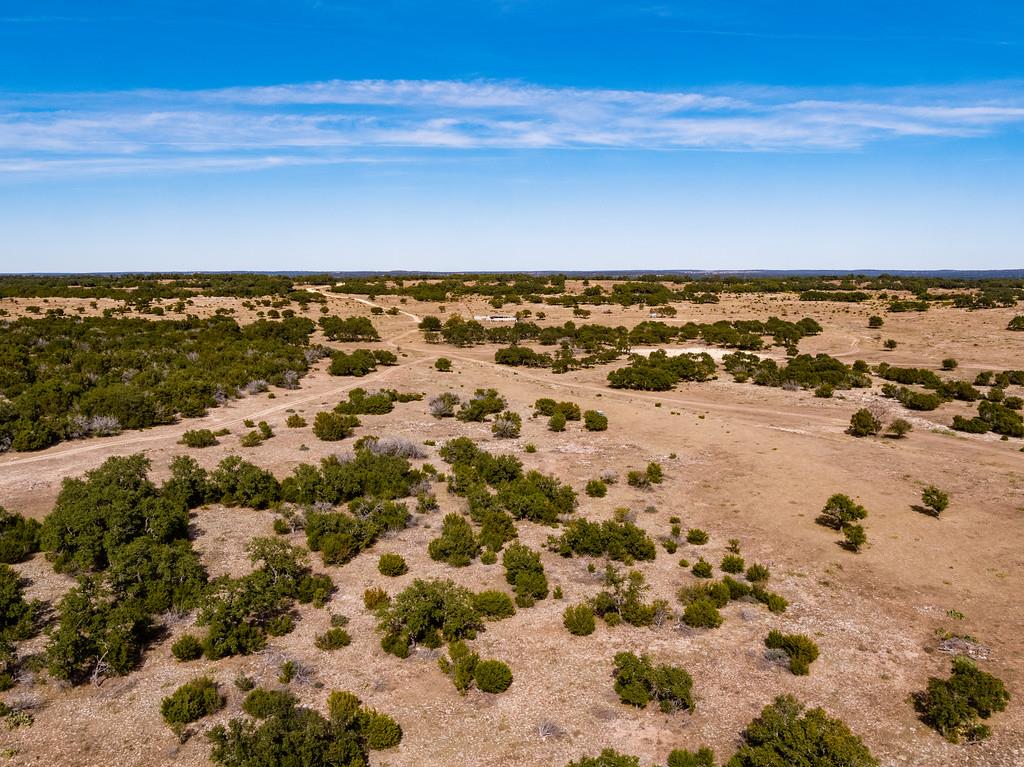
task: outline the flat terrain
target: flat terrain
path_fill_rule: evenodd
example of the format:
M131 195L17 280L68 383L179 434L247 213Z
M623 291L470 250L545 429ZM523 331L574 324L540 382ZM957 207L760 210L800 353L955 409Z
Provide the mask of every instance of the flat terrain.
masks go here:
M303 702L323 710L327 691L347 688L400 722L405 734L398 748L372 754L373 765L556 765L609 746L641 756L641 765L664 764L669 750L709 745L722 757L733 753L740 730L776 695L787 692L844 720L885 766L1024 765L1024 457L1019 440L947 430L954 414L972 415L975 407L956 401L926 413L910 413L872 388L837 392L834 398L734 382L729 375L659 393L609 389L605 375L625 361L564 374L495 365L493 344L464 349L425 343L416 319L438 313L438 305L383 296L372 303L405 312L371 317L383 340L374 344L326 344L335 348L388 348L400 362L361 378L330 377L322 360L297 389L242 397L200 418L110 437L62 443L41 452L0 454L0 504L39 520L50 511L65 477L82 475L111 456L142 452L152 460L154 479L165 479L171 459L186 452L208 468L236 453L284 478L294 467L352 447L318 440L309 428L288 429L286 416L329 410L353 387L467 395L479 387L494 387L524 419L521 438L493 439L489 424L432 418L424 401L397 404L391 414L364 417L355 435L403 436L419 444L467 435L492 452L514 452L527 467L556 475L580 492L579 516L602 521L626 505L653 539L668 535L672 515L709 532L712 540L640 564L655 597L675 602L676 589L695 580L679 559L720 561L729 538L739 539L746 560L771 567L771 587L791 604L783 615L734 601L717 631L695 630L669 622L655 629L603 625L590 637L571 637L561 624L564 607L593 595L601 586L584 559L541 552L549 581L565 593L489 626L472 645L483 656L505 660L516 675L510 690L497 696L474 691L462 697L437 668L436 653L420 649L405 661L384 653L361 594L372 585L396 593L415 578L451 578L474 589L507 587L500 564L453 568L430 559L426 551L446 512L465 510L466 501L435 486L441 506L339 569L311 560L339 586L324 611L302 605L296 629L256 655L180 664L169 654L172 641L191 627L193 616L172 618L168 635L150 648L141 667L127 676L70 689L42 677L21 682L7 697L32 699L35 724L0 733L0 751L10 748L10 764L88 766L208 765L209 745L201 733L182 744L160 718L160 699L200 673L214 676L229 699L225 710L197 724L199 732L238 714L242 695L231 682L242 671L273 687L282 659L295 659L313 670L308 680L290 685ZM1005 331L1014 309L973 311L938 306L924 313L883 314L880 304L800 303L793 294L724 296L718 305L676 304L679 315L665 322L813 317L825 332L802 340L799 351L937 370L943 357L960 361L955 377L970 380L980 371L1024 368L1024 334ZM917 719L908 698L932 676L947 676L951 657L936 650L941 632L972 635L991 652L983 668L1004 679L1013 697L1008 710L991 718L992 738L978 745L950 745ZM622 650L651 653L658 662L684 666L695 679L696 712L669 714L623 706L611 687L611 656ZM271 535L274 512L209 506L194 512L195 542L211 575L246 573L245 543L254 536ZM838 547L836 534L813 521L832 493L847 493L867 508L868 545L857 555ZM763 639L771 628L809 635L822 649L808 676L800 678L765 658ZM608 415L609 430L590 434L577 421L560 434L548 431L545 418L529 418L540 397L564 398ZM905 439L853 438L845 433L851 414L863 406L912 421L915 430ZM39 555L15 567L30 581L29 596L55 601L71 583ZM331 612L349 616L352 645L330 653L317 651L312 639L327 628ZM105 307L74 299L0 300L15 317L31 304L95 313ZM914 510L924 485L939 484L953 500L940 519ZM650 317L647 310L596 307L587 322L631 326ZM190 312L206 316L228 306L241 323L256 318L235 299L197 297ZM217 447L191 451L178 443L183 430L230 428ZM627 486L625 473L660 461L666 480L649 491ZM266 420L277 435L255 448L239 448L244 419ZM369 315L367 302L327 292L327 305L334 316ZM396 551L408 560L410 573L392 580L376 572L377 556ZM587 498L585 482L609 471L620 477L604 499ZM520 521L520 539L538 550L554 529ZM483 300L447 303L444 314L470 316L493 312ZM546 306L545 326L573 319L571 309ZM432 364L441 355L453 360L453 373L439 373ZM868 330L867 316L885 314L885 328ZM538 726L554 722L561 734L543 738ZM44 647L42 635L26 643L25 651ZM444 468L434 446L425 460ZM899 340L895 351L882 350L886 338Z

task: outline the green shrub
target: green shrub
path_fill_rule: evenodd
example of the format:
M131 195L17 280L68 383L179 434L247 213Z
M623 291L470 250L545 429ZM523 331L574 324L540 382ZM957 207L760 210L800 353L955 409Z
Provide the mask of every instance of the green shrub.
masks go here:
M539 553L516 541L506 548L502 558L502 563L505 569L506 581L513 586L516 594L516 603L522 607L532 606L535 601L546 598L549 591L546 577Z
M475 681L475 672L480 659L478 654L471 651L463 641L454 641L449 643L448 652L448 657L442 656L438 659L438 664L441 671L449 677L460 694L465 695Z
M578 760L567 764L567 767L639 767L639 758L634 756L623 754L612 749L604 749L598 757L582 757Z
M476 389L472 398L463 402L456 416L460 421L479 422L486 420L487 416L499 413L506 408L508 402L494 389Z
M707 543L709 539L709 536L707 532L701 529L693 528L688 530L686 537L687 542L693 545L703 545Z
M642 708L651 700L658 702L662 711L666 713L682 709L692 710L694 706L692 691L693 680L687 672L681 668L667 665L654 666L648 655L638 656L629 652L621 652L615 655L613 676L615 680L614 687L622 702Z
M444 357L440 357L435 361L434 365L437 370L441 372L451 372L452 368L452 363L450 359Z
M886 430L886 433L897 439L903 438L907 434L911 432L913 428L912 424L906 420L901 418L895 418L889 425Z
M350 415L345 415L329 411L322 411L317 413L314 421L313 432L318 438L324 441L339 441L351 436L354 427L360 425L357 417Z
M786 599L780 595L766 590L757 583L751 588L751 594L755 599L763 604L774 614L781 614L787 609L788 603Z
M563 624L570 634L577 636L586 636L592 634L595 630L596 626L594 613L590 606L586 604L573 605L566 608L563 614Z
M884 322L883 317L876 315L869 316L868 325L869 328L879 328L883 326Z
M743 557L736 554L729 554L724 556L720 565L721 569L725 572L733 574L743 573L745 566L745 562Z
M765 765L831 765L847 767L876 767L878 763L857 736L853 735L841 720L830 718L820 707L804 712L803 706L793 696L778 696L742 733L742 744L733 757L726 763L726 767L761 767Z
M440 536L432 540L428 547L428 553L433 560L445 562L451 566L460 567L468 566L479 554L480 546L468 521L460 515L455 513L449 513L444 518Z
M771 649L779 649L784 651L789 659L791 672L795 675L808 675L810 664L817 659L819 652L817 645L810 638L800 634L784 634L776 630L772 630L765 639L765 646Z
M600 498L606 496L607 492L607 487L606 483L599 479L593 479L588 481L585 490L588 497Z
M682 619L686 625L697 628L717 628L725 621L715 604L709 598L702 598L694 601L687 605L684 611Z
M504 592L497 590L487 590L474 594L473 599L474 607L480 615L489 620L498 620L510 617L515 614L515 607L511 597Z
M548 547L564 556L581 555L598 557L606 554L611 560L628 562L653 560L656 555L656 548L654 543L641 528L629 521L619 522L608 520L601 523L591 522L585 519L574 519L566 523L561 536L549 540Z
M770 572L768 568L761 564L754 564L746 569L746 579L751 582L762 582L768 580L770 576Z
M178 661L185 662L195 660L202 656L203 651L201 642L192 634L185 634L172 644L171 649L172 654Z
M219 694L216 683L208 677L201 677L179 687L172 695L163 699L160 710L165 722L171 725L184 725L214 713L224 706L225 698Z
M706 747L702 747L695 752L691 752L687 750L674 750L668 754L667 767L714 767L714 751Z
M9 512L0 505L0 563L13 564L23 561L39 549L40 523L35 520L14 512Z
M363 600L365 608L374 611L383 606L389 604L390 600L390 596L385 589L377 587L364 589Z
M449 581L436 580L426 581L417 579L386 606L379 609L378 629L383 635L382 646L386 651L404 658L411 644L420 644L432 648L440 647L443 642L464 639L472 639L483 626L481 616L475 607L472 592Z
M208 429L200 429L198 430L188 430L183 433L180 443L191 448L203 448L213 446L218 444L218 440L212 431Z
M866 518L867 512L864 507L854 502L849 496L842 494L833 494L827 501L816 521L820 524L834 529L839 530L850 524Z
M850 425L847 431L850 435L857 437L873 436L878 434L881 431L882 425L878 418L868 409L862 408L854 413L851 417L850 421Z
M1002 681L990 674L979 670L970 659L962 656L953 659L951 676L947 679L929 678L926 690L914 696L915 707L925 723L951 742L957 742L962 738L972 741L981 740L989 735L989 728L977 720L988 719L992 713L1004 711L1010 698Z
M297 413L294 413L289 415L286 421L286 426L289 428L302 428L306 426L307 422L305 418Z
M563 412L557 411L548 419L548 429L553 432L560 432L565 431L566 425L566 418Z
M383 575L390 577L395 577L403 575L408 572L408 567L406 562L401 555L394 553L386 553L381 555L378 561L378 571Z
M923 489L921 498L924 505L936 517L940 515L949 505L949 495L933 485L928 485Z
M693 575L699 578L711 578L713 573L712 565L701 557L693 566L691 570Z
M608 426L608 418L603 413L593 410L588 410L583 413L583 419L586 430L594 432L607 430Z
M400 726L389 716L361 706L359 699L350 693L333 691L328 700L329 720L314 710L298 706L296 698L288 693L268 693L259 689L249 696L258 692L275 699L273 705L261 708L258 714L250 710L248 697L242 708L261 721L258 725L238 718L213 728L208 735L213 746L211 757L214 763L228 767L248 767L252 765L276 765L305 764L313 765L368 764L368 749L381 749L393 747L401 741L402 733Z
M508 689L513 680L513 675L508 665L501 661L495 660L482 660L476 665L474 676L477 686L481 691L489 693L501 693Z
M958 361L953 358L944 358L941 364L942 370L946 371L950 371L955 370L958 366Z
M343 628L337 627L333 627L316 637L315 641L315 645L318 649L326 651L338 649L348 646L351 642L351 636Z
M862 525L858 524L849 524L844 526L842 531L844 536L843 546L854 553L859 552L862 547L867 541L867 535Z

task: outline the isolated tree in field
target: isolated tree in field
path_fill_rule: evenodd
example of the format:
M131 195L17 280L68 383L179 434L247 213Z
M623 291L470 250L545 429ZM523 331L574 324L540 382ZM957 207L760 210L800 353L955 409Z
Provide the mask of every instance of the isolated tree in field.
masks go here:
M1009 323L1007 329L1013 331L1024 331L1024 315L1018 315L1013 318Z
M867 517L867 512L862 505L857 504L848 496L844 494L835 494L830 496L816 521L820 524L838 530L849 524L855 523Z
M885 341L883 345L886 350L894 350L898 345L896 340L890 338Z
M949 495L934 485L928 485L923 489L921 499L925 507L929 509L934 516L939 516L949 505Z
M1010 697L1002 681L989 673L979 670L969 658L962 656L953 659L952 672L949 679L929 678L926 690L914 695L914 704L923 721L948 740L956 744L962 737L969 741L979 741L989 736L990 730L988 726L980 723L978 719L988 719L992 713L1005 710Z
M851 435L857 437L873 436L878 434L881 430L882 426L881 422L869 409L863 408L854 413L851 417L849 429L846 431Z
M583 414L584 425L587 431L605 431L608 427L608 419L604 414L594 410L586 410Z
M435 368L440 372L451 372L452 368L452 363L450 359L443 357L436 359L434 364Z
M886 433L897 439L903 438L907 434L912 431L912 424L907 420L900 418L896 418L891 422L886 430Z
M881 328L884 323L883 317L876 315L871 315L868 320L868 324L869 328Z

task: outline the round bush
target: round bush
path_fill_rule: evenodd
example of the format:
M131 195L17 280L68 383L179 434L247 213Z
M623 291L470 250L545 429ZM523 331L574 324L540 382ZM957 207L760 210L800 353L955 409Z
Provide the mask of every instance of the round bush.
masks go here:
M703 545L707 543L709 539L709 536L707 532L701 529L694 528L689 530L688 530L686 538L687 542L693 545Z
M395 577L403 575L408 572L408 567L406 562L402 556L396 553L385 553L379 558L378 565L378 569L381 574L390 577Z
M574 636L586 636L592 634L595 630L596 625L593 610L587 604L579 604L579 605L567 607L563 614L563 623L566 629Z
M593 479L588 482L585 489L587 496L597 498L604 497L607 493L607 486L605 482L599 479Z
M218 692L216 683L208 677L201 677L179 687L171 696L164 698L161 704L161 713L168 724L175 725L188 724L213 713L223 707L225 700Z
M687 605L683 614L683 621L687 626L702 628L717 628L724 620L721 614L709 598L701 598Z
M171 645L171 650L173 655L178 661L185 662L195 660L201 657L203 651L201 643L193 634L185 634Z
M389 716L371 709L366 709L363 713L364 720L363 729L367 747L373 750L379 750L391 748L398 745L402 737L402 731L397 722Z
M513 675L508 665L501 661L495 660L484 660L477 664L475 672L476 683L481 692L500 693L508 689L513 680Z
M342 628L338 627L334 627L317 636L315 640L315 645L318 649L327 651L341 648L347 646L351 643L351 636Z

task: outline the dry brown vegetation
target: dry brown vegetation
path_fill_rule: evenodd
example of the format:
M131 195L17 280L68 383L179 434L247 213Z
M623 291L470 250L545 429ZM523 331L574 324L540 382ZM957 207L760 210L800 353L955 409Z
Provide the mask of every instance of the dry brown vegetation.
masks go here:
M727 374L658 394L609 389L608 365L557 375L548 370L499 367L491 345L462 349L425 343L415 323L439 306L384 295L373 302L404 313L373 316L381 343L325 344L338 349L389 348L399 362L362 378L331 378L322 359L296 389L242 397L199 418L137 432L62 443L42 452L0 455L0 500L6 509L41 519L51 510L63 479L95 468L110 456L145 452L158 482L168 477L171 458L186 453L210 470L224 457L236 453L283 478L299 463L315 463L367 434L402 437L424 447L427 461L445 471L436 449L448 439L466 435L493 453L514 452L527 468L555 475L579 492L578 516L603 522L624 506L656 542L670 533L670 517L681 518L679 550L636 565L651 586L648 597L675 601L677 589L697 581L678 560L704 557L718 567L730 539L739 539L745 561L770 567L770 587L790 602L781 616L746 601L727 604L721 629L695 631L671 619L655 627L599 624L591 636L573 637L563 628L562 611L600 591L603 562L584 557L563 558L543 547L553 528L520 521L519 539L541 554L549 583L563 593L492 624L470 644L481 657L507 661L516 679L503 695L458 691L437 667L438 652L420 648L404 661L382 651L375 617L362 605L363 590L380 586L393 595L417 578L449 578L472 589L510 590L500 563L453 568L426 553L446 513L466 511L466 501L434 483L440 505L340 568L314 564L339 586L323 611L301 605L296 629L255 655L179 664L169 652L174 640L193 628L194 614L166 618L167 633L150 646L140 667L126 676L69 688L41 674L26 674L2 699L31 713L35 723L0 732L0 763L79 766L209 764L209 743L199 735L183 743L162 721L159 702L187 681L205 675L219 682L226 708L194 725L198 733L239 714L243 694L231 683L240 672L276 688L280 663L292 659L310 671L288 685L304 704L324 711L327 690L349 690L399 722L405 734L399 747L371 754L373 765L559 765L609 746L641 756L641 765L664 764L669 750L707 745L727 759L743 727L778 694L789 693L844 720L884 765L1024 765L1024 622L1024 467L1020 441L949 431L952 414L975 415L976 406L954 400L936 411L911 413L873 388L837 391L833 397L734 383ZM978 371L1024 368L1024 334L1005 331L1015 309L968 311L941 306L924 313L885 314L885 328L868 329L868 315L884 313L884 304L801 303L792 294L724 296L718 305L676 304L678 315L665 322L813 317L825 332L802 340L799 351L939 370L944 357L959 360L956 377L972 380ZM919 721L908 698L950 667L941 639L968 635L984 647L983 668L1002 678L1013 696L1008 710L991 718L992 737L973 745L950 744ZM192 513L194 544L211 575L243 575L251 568L243 547L253 537L271 535L275 512L212 505ZM622 705L612 687L612 658L625 650L685 668L694 679L695 711L668 713ZM310 428L318 411L331 409L356 386L423 392L424 401L401 403L386 415L363 416L353 439L320 442ZM496 388L523 419L521 436L497 440L488 424L430 417L427 398L445 390L466 397L477 388ZM868 544L856 555L837 545L836 536L813 522L833 493L847 493L867 509ZM808 676L796 676L765 654L764 637L773 629L810 636L821 650ZM529 417L538 397L568 400L608 415L608 431L587 432L579 421L553 433L544 417ZM852 412L863 407L913 423L909 437L853 439L845 433ZM74 583L38 555L14 567L28 580L27 596L54 602ZM30 305L94 313L115 302L68 299L0 301L14 317ZM352 644L328 653L314 646L335 612L348 616ZM596 306L589 321L627 327L650 318L647 309ZM206 317L227 306L242 323L256 318L238 299L197 297L189 311ZM939 484L953 499L941 519L915 512L923 486ZM186 429L231 430L213 447L192 451L178 442ZM664 482L642 489L628 486L626 474L653 461L664 467ZM276 436L253 448L239 447L245 419L268 422ZM325 292L332 315L369 315L367 301ZM409 573L385 578L376 567L386 551L404 556ZM492 313L481 299L447 303L443 316ZM602 498L586 497L584 485L608 471L619 478ZM547 325L573 319L571 308L544 307ZM698 547L684 541L687 528L707 529L711 541ZM42 634L18 646L22 655L44 648ZM453 373L439 373L433 365L440 355L452 359ZM291 413L302 414L309 427L286 428ZM895 351L882 351L883 339L898 339ZM286 538L305 546L302 532Z

